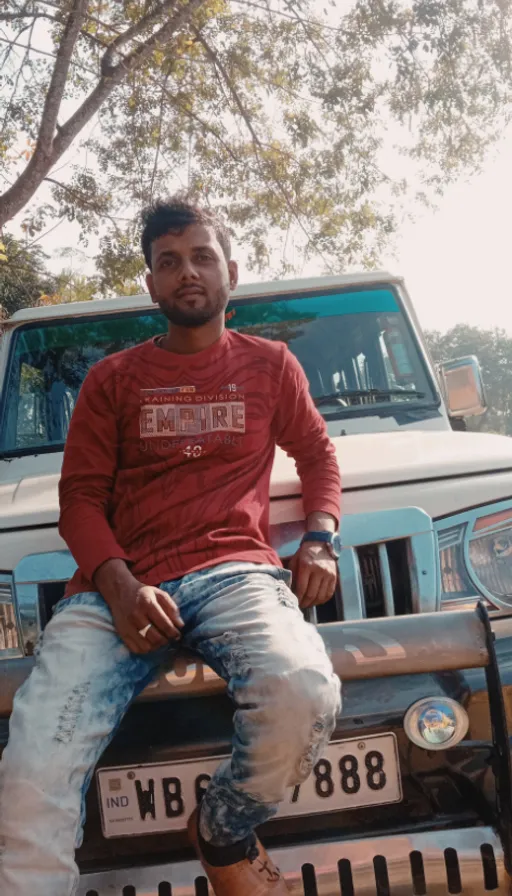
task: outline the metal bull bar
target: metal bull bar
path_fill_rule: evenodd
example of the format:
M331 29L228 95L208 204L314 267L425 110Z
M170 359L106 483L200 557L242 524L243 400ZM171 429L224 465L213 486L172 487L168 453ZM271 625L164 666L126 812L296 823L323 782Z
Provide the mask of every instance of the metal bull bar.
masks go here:
M488 667L491 644L494 657L493 636L483 604L475 610L444 612L320 624L317 628L325 643L336 673L344 681L349 681L401 675ZM159 699L165 697L204 696L225 690L225 683L192 652L180 651L167 669L163 669L160 678L146 688L141 699Z
M508 734L503 696L492 631L485 606L480 602L474 610L420 614L324 624L318 625L318 630L325 642L336 672L343 681L350 681L419 673L453 671L475 668L484 668L489 700L492 744L464 742L465 749L489 748L496 787L495 825L502 841L506 870L512 875L512 777ZM226 684L193 653L179 652L153 683L146 688L138 700L157 700L207 695L222 692ZM5 661L0 668L0 709L9 711L14 692L31 670L27 661ZM2 671L8 671L7 680L2 684Z
M488 744L464 742L465 749L489 748L495 781L496 802L494 823L501 839L507 872L512 875L512 775L509 742L502 688L495 650L494 637L485 605L480 602L474 610L423 614L318 625L318 630L325 642L336 672L343 681L349 681L401 675L483 668L485 672L489 701L492 742ZM225 683L191 654L181 654L170 670L144 692L143 699L155 699L164 696L187 696L213 693L224 689Z

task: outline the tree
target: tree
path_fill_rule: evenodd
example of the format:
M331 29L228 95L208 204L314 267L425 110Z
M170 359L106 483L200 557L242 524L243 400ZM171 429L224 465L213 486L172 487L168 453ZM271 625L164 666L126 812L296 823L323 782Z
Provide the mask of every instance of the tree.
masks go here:
M0 318L9 316L21 308L38 304L42 295L50 295L54 293L56 288L55 278L46 270L45 263L47 257L38 246L28 247L11 236L5 235L2 240L0 259Z
M337 271L351 263L371 265L396 225L395 209L410 190L404 171L424 195L433 195L464 171L477 168L509 119L512 79L510 0L358 0L349 5L330 0L325 11L310 0L122 0L5 0L0 15L0 162L8 185L0 199L0 227L22 211L28 233L38 232L62 219L78 220L83 236L97 230L134 251L134 213L148 201L181 183L188 193L227 212L238 237L249 244L252 265L282 271L311 254L321 255L326 270ZM388 165L389 149L404 156L398 174ZM51 189L51 201L38 201L43 183ZM70 146L79 161L70 161Z
M64 268L60 273L55 276L55 292L50 296L45 296L41 299L43 304L48 303L57 304L76 301L89 301L98 297L99 287L97 278L87 276L75 272L69 268Z
M433 358L437 363L469 355L476 355L480 362L489 408L483 422L478 418L470 422L470 429L483 429L512 436L512 338L502 329L483 330L466 324L458 324L444 334L434 331L425 333L427 342Z

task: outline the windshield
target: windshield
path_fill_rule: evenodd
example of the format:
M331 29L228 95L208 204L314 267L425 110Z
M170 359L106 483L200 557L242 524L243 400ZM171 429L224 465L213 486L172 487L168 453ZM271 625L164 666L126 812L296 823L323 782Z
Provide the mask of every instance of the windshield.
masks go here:
M438 400L406 319L391 288L365 289L296 296L260 298L256 301L233 300L229 309L228 327L245 333L285 342L301 363L309 380L310 390L322 415L328 420L350 416L401 412L436 405ZM40 450L62 450L70 419L81 385L90 367L105 356L132 346L166 330L166 319L156 310L148 309L143 311L110 313L91 317L66 318L21 326L14 331L6 384L2 397L0 451L3 455L28 453Z

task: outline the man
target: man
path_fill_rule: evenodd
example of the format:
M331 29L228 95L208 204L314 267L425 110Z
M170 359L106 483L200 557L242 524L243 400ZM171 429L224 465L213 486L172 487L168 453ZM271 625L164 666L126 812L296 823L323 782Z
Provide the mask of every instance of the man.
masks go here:
M325 602L333 594L337 569L328 543L339 522L340 474L325 427L310 398L304 373L285 345L226 331L225 310L238 278L226 229L213 214L173 199L145 212L142 244L148 267L147 288L169 322L167 334L102 360L92 368L82 387L67 438L60 488L60 530L79 566L43 635L33 673L16 695L8 745L4 753L0 827L4 850L0 866L1 896L71 896L79 880L73 850L81 843L84 797L95 765L134 697L148 684L177 643L196 650L226 681L235 706L232 759L220 765L188 829L217 896L277 896L288 891L286 884L253 831L274 814L287 786L304 781L332 732L340 705L339 684L316 629L305 621L299 608ZM302 485L308 532L293 562L296 597L289 588L291 577L269 544L269 480L276 443L295 458Z

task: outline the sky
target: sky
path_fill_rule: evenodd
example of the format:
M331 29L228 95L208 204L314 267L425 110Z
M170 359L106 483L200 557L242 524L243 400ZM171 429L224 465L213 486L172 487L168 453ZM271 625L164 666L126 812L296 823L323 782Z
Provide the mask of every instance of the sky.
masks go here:
M385 260L386 267L404 276L423 327L445 330L459 322L465 322L485 328L502 327L512 334L512 291L510 286L511 270L509 255L512 251L512 128L486 162L481 174L448 189L436 211L416 210L416 221L404 223L397 240L395 257L391 252Z

